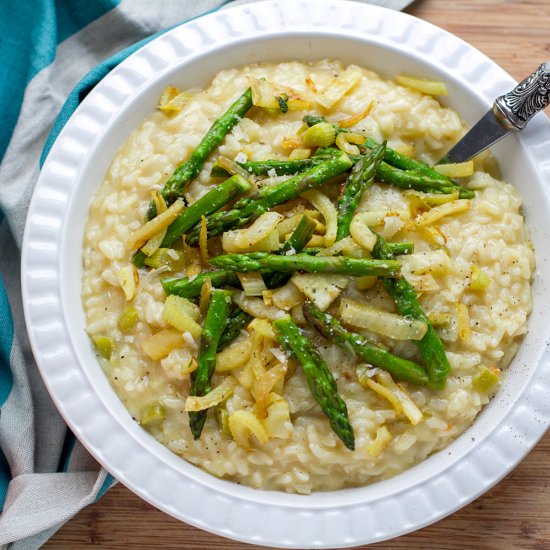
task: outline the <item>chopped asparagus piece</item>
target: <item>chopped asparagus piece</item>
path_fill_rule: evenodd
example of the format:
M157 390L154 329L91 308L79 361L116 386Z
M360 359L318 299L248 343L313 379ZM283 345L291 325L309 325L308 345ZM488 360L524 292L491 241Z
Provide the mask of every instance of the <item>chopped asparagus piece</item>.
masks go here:
M213 287L218 288L226 285L239 288L240 284L239 280L235 272L230 270L220 270L216 271L206 272L200 274L193 278L189 277L177 278L165 278L160 281L166 294L170 295L173 294L189 299L199 297L201 290L205 283L207 278L210 278Z
M113 351L114 351L114 341L109 337L101 335L93 335L91 338L93 343L96 350L100 355L106 359L110 359Z
M137 323L139 319L138 313L134 306L128 305L122 312L117 322L119 329L123 332L127 332L131 330Z
M145 410L141 417L140 422L141 426L157 426L164 421L166 416L164 408L158 403Z

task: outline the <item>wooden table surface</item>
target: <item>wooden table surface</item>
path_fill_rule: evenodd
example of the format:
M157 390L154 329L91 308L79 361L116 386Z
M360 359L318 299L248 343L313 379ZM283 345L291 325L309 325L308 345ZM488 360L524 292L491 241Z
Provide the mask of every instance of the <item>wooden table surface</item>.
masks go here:
M521 464L492 490L463 509L431 526L388 542L369 546L378 549L496 549L500 550L525 549L550 550L550 431ZM550 59L550 0L418 0L406 11L435 24L457 35L481 50L519 80L534 70L537 65ZM171 518L140 499L119 483L97 503L86 508L64 526L47 544L46 548L118 548L245 549L258 547L235 542L201 531Z

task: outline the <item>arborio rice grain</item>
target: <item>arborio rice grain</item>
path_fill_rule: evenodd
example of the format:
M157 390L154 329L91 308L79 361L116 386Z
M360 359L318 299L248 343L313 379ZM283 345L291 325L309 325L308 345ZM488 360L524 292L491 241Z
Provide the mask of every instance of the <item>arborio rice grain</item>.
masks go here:
M165 295L159 281L162 272L141 273L138 292L132 303L139 315L139 323L128 333L121 333L116 322L127 304L116 273L130 262L132 251L125 246L130 234L142 225L152 189L160 188L178 165L189 156L217 116L247 87L246 74L306 91L305 76L310 75L319 86L344 69L340 63L326 60L307 65L295 62L224 70L179 113L171 116L155 111L130 136L116 156L91 205L84 238L82 296L88 333L108 335L116 341L116 352L109 361L99 359L107 377L132 416L139 421L151 404L161 404L167 418L148 431L175 453L212 474L257 488L303 493L363 485L395 475L441 449L468 428L490 397L471 386L481 364L505 368L515 353L531 308L530 282L534 259L520 210L521 202L513 187L482 171L482 162L467 184L477 192L469 211L442 219L438 227L445 236L446 271L433 279L438 287L420 294L424 311L447 314L450 320L440 331L453 370L442 392L404 384L425 418L415 426L391 407L390 403L359 384L353 370L358 361L349 353L323 342L320 350L338 382L339 391L347 405L356 440L356 451L348 451L336 436L313 399L300 368L285 382L283 396L289 404L292 422L289 439L272 438L264 446L252 441L249 451L221 433L211 414L198 441L193 440L184 408L190 385L188 376L178 367L197 351L192 341L160 361L153 361L140 349L143 340L166 326L161 314ZM414 144L417 158L434 163L465 131L458 115L431 98L383 79L363 68L361 82L326 114L331 119L348 118L362 111L371 100L377 102L374 111L354 128L397 148L406 144ZM304 112L289 112L283 116L255 109L233 129L220 148L220 153L231 159L285 158L289 151L280 144L285 136L297 134ZM407 201L402 190L377 183L364 196L358 210L407 210ZM209 175L213 160L209 160L198 178L186 189L185 198L192 203L214 184ZM416 348L411 343L368 335L400 356L419 360ZM394 305L378 284L363 294L373 307L394 311ZM373 458L367 449L382 426L387 426L393 439L380 455ZM471 335L467 340L459 338L455 312L459 301L468 307ZM472 263L480 267L491 280L483 293L468 290ZM247 390L239 387L226 403L228 412L251 407L253 400ZM436 248L430 240L414 233L415 254ZM395 216L384 225L385 237L391 237L404 228ZM352 285L344 294L354 298ZM407 275L415 282L414 272Z

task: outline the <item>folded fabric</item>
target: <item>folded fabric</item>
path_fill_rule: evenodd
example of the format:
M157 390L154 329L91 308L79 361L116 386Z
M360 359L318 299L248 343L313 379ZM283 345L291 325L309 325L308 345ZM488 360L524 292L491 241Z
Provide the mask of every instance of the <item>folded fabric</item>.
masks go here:
M0 19L0 52L3 62L0 66L0 113L3 123L0 138L0 305L0 548L27 549L38 548L65 522L85 506L99 499L116 481L87 452L69 431L50 398L35 364L24 324L19 271L21 247L26 214L41 164L61 129L86 94L115 66L157 34L180 23L221 7L230 0L164 0L158 3L147 0L37 0L33 2L10 2L7 15ZM410 4L409 0L379 0L370 2L401 9Z

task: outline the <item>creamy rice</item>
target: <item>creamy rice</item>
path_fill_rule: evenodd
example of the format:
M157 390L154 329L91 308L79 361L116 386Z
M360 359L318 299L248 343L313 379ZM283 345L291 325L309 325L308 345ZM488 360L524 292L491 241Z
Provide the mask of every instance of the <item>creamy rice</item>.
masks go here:
M339 62L323 61L308 65L295 62L224 70L179 113L171 116L155 111L133 132L117 154L92 203L84 239L82 295L88 332L92 335L108 335L116 341L116 352L109 361L99 358L108 379L134 419L139 420L150 405L160 402L167 416L161 424L147 428L163 444L188 461L217 476L262 489L304 493L362 485L393 476L446 446L469 427L490 396L472 387L480 364L505 369L516 350L531 308L530 282L535 262L520 210L521 202L513 187L483 171L483 162L476 163L477 170L466 184L477 192L468 211L441 219L437 226L445 238L447 269L429 281L432 287L419 295L425 312L449 314L451 320L440 332L452 369L444 390L436 391L404 383L425 418L414 426L403 416L398 416L388 401L359 384L355 375L356 358L341 348L329 346L311 331L336 379L340 394L346 402L355 434L356 451L347 450L334 433L312 397L300 368L285 381L283 395L290 407L292 425L288 439L272 438L262 446L252 439L249 451L221 433L213 415L209 415L200 439L194 442L184 407L190 388L189 376L181 373L182 354L193 352L193 341L159 361L152 361L142 350L140 342L166 326L161 313L166 297L159 281L162 273L141 272L138 292L132 303L141 319L129 333L121 333L116 323L127 303L115 274L130 263L132 252L125 244L132 233L142 225L152 189L160 188L180 163L188 157L214 121L247 86L245 75L258 77L306 91L305 78L309 74L320 88L344 69ZM414 144L417 158L434 163L466 130L457 114L431 98L381 78L362 68L363 78L332 110L322 114L335 120L359 114L371 100L377 101L374 111L354 128L394 148ZM304 111L277 115L255 108L228 134L219 152L232 159L242 153L250 160L287 157L289 151L280 144L285 136L297 134ZM365 195L358 210L407 210L408 203L402 189L376 183ZM413 240L416 255L439 247L426 236L407 232L398 218L386 222L383 231L389 240ZM360 293L351 285L343 294L389 311L396 310L380 284ZM399 342L369 334L369 338L400 356L420 361L417 348L409 342ZM210 177L211 159L196 180L186 189L185 198L191 203L216 183ZM384 424L393 436L389 445L377 458L368 453L368 445ZM226 403L228 412L251 407L254 402L248 390L239 386ZM481 293L469 289L472 263L490 277L490 285ZM472 336L468 339L458 336L457 303L467 305ZM424 282L408 268L411 258L403 257L403 272L418 289ZM214 387L221 378L214 375Z

